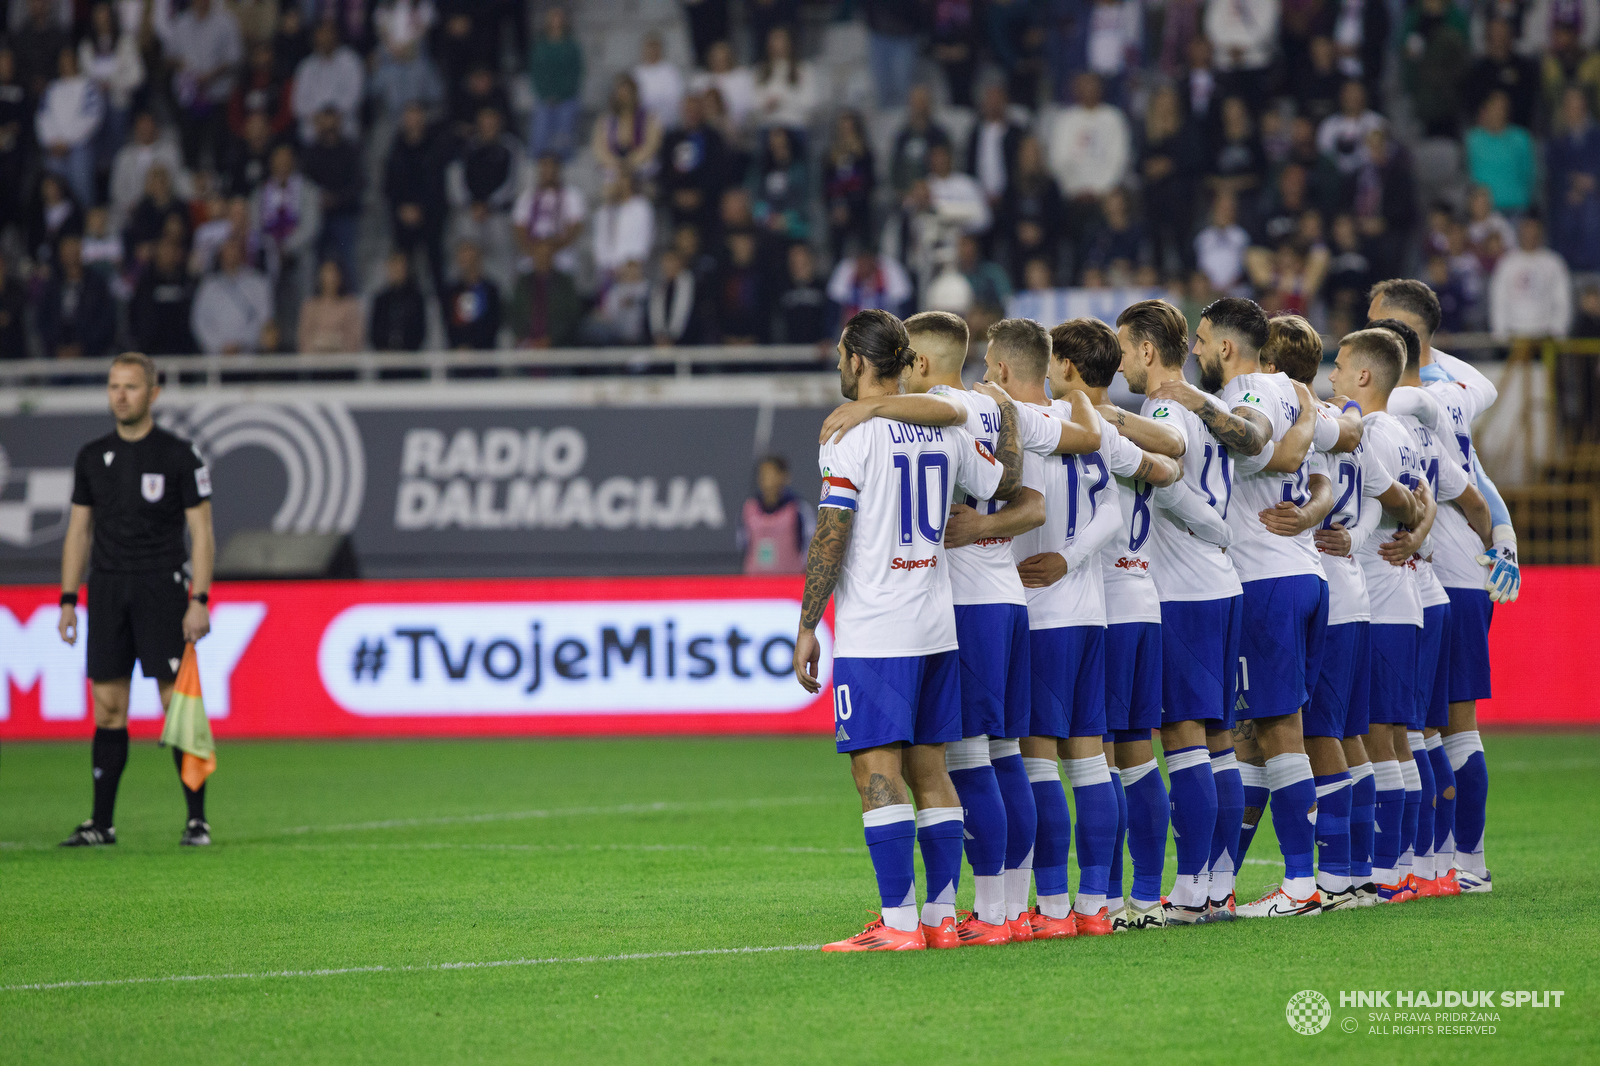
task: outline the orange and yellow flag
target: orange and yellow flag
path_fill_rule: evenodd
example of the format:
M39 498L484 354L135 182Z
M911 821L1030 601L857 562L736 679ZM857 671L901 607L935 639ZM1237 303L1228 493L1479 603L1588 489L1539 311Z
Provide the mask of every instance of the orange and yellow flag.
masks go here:
M203 704L195 645L191 642L186 645L176 680L172 697L166 713L160 744L177 748L184 753L180 773L183 782L190 790L197 790L216 769L215 744Z

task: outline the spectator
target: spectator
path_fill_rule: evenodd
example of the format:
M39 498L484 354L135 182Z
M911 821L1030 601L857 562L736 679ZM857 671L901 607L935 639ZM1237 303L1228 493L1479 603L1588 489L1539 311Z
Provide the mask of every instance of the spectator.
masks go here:
M189 261L190 272L198 277L212 270L219 248L228 240L239 236L246 241L248 259L254 258L260 251L258 239L251 229L249 200L241 195L224 200L221 209L196 229Z
M477 63L470 70L460 85L451 87L449 94L448 123L457 150L464 150L474 137L479 113L487 107L500 113L502 129L509 129L512 111L509 98L495 70L482 63Z
M57 175L46 172L39 177L28 213L26 232L27 253L37 265L47 265L54 261L57 243L65 236L83 234L84 215L78 203L72 196L65 182Z
M471 70L483 65L490 56L497 65L501 54L497 20L490 17L490 5L476 0L441 0L440 24L430 45L431 53L450 94L454 96Z
M278 0L229 0L229 7L239 25L243 43L248 48L260 43L270 44L280 16Z
M1331 232L1333 243L1324 286L1324 297L1329 308L1330 328L1335 315L1343 315L1344 333L1358 328L1366 321L1365 310L1368 290L1381 277L1373 272L1370 261L1361 249L1361 241L1353 217L1348 214L1340 214L1332 221Z
M1286 313L1304 316L1309 313L1311 303L1321 289L1329 257L1327 247L1317 244L1307 253L1295 242L1289 242L1270 253L1263 249L1253 249L1246 255L1246 264L1262 307L1270 315Z
M103 206L94 206L86 213L81 258L86 268L99 274L107 283L114 298L121 302L129 296L131 282L125 284L121 273L126 261L124 243L120 235L111 230L108 209Z
M64 26L57 18L52 0L27 0L24 21L11 35L11 43L16 55L17 73L30 98L37 100L44 94L47 83L58 74L58 57L62 49L70 47L71 43Z
M646 179L653 174L662 141L660 125L640 105L637 84L629 74L618 75L614 85L607 112L595 121L591 144L596 159L607 172L616 173L624 171Z
M651 342L659 347L703 344L708 342L705 303L693 273L675 250L670 248L661 254L656 280L650 287L647 307L648 331Z
M993 224L989 198L973 176L953 170L953 152L949 145L940 145L932 149L929 155L929 173L926 179L928 194L933 209L944 223L958 227L963 233L986 234Z
M416 38L401 42L387 44L380 50L367 87L369 96L381 102L385 113L390 116L398 116L411 103L419 103L429 108L437 108L445 98L444 84Z
M544 32L535 38L529 58L529 74L535 102L530 128L528 150L535 157L552 153L565 162L577 146L575 133L580 104L579 96L583 79L583 59L581 50L571 35L568 12L556 5L545 11L543 20Z
M102 357L110 354L115 340L116 308L107 284L100 274L86 270L82 261L82 237L69 234L59 242L56 262L52 266L35 311L37 327L45 354L50 358Z
M1470 65L1459 84L1464 90L1453 103L1469 115L1478 115L1491 92L1497 89L1506 92L1510 105L1510 122L1531 130L1535 123L1535 110L1539 95L1539 71L1534 61L1513 51L1514 32L1510 21L1498 18L1489 21L1485 30L1484 53ZM1466 34L1465 15L1453 5L1449 5L1451 23L1463 38ZM1428 0L1435 5L1441 0Z
M876 179L873 152L867 143L860 114L854 111L844 111L837 117L833 138L824 157L823 196L828 219L829 243L833 259L842 255L845 242L851 239L869 241L872 234L872 202Z
M782 28L792 36L798 29L800 0L749 0L744 6L752 54L759 52L763 42L767 41L773 28Z
M191 330L191 319L196 287L186 267L183 247L178 241L164 240L157 244L149 268L141 273L128 309L131 340L136 349L150 355L187 355L199 350Z
M1296 114L1320 123L1338 110L1338 95L1344 79L1338 70L1336 46L1331 37L1318 35L1309 40L1305 65L1290 65L1288 73L1293 90Z
M1024 292L1040 293L1052 291L1055 286L1053 270L1050 263L1042 257L1035 257L1027 260L1022 271Z
M1208 0L1204 16L1204 31L1214 51L1214 66L1225 95L1237 95L1250 100L1267 99L1267 78L1278 32L1279 0Z
M717 43L725 43L729 29L729 0L680 0L687 18L695 63L709 67L710 54Z
M1088 6L1086 34L1087 68L1102 78L1105 94L1120 107L1124 103L1128 69L1138 64L1144 31L1142 7L1138 0L1096 0Z
M225 129L226 105L233 88L235 68L243 58L241 33L236 19L225 7L210 0L193 0L190 7L174 21L166 43L167 56L175 68L171 90L178 108L178 122L185 161L190 170L198 167L204 158L220 160L223 150L222 136Z
M759 463L756 473L756 491L745 503L741 512L738 546L744 558L744 573L749 574L797 574L805 571L809 545L816 523L814 510L798 498L791 488L788 461L781 456L769 455Z
M1467 233L1469 243L1476 249L1481 249L1492 235L1501 239L1502 249L1514 246L1516 242L1516 231L1507 218L1495 209L1490 191L1482 185L1474 185L1469 189L1467 201L1468 214Z
M4 257L0 255L0 359L23 359L28 357L29 353L24 321L28 300L22 285L17 279L10 277Z
M1449 259L1444 256L1432 256L1427 261L1425 270L1427 283L1433 289L1440 306L1440 317L1439 332L1448 333L1460 332L1466 329L1470 302L1460 278L1453 273Z
M974 22L975 0L942 0L933 5L931 32L931 56L943 68L950 105L967 109L972 106L972 87L978 47Z
M1195 36L1190 41L1187 54L1188 66L1177 86L1182 104L1181 110L1188 122L1192 123L1202 139L1207 139L1215 132L1220 123L1220 106L1223 95L1219 90L1216 75L1212 68L1213 51L1209 40L1203 36Z
M321 195L317 187L299 172L294 147L287 142L278 144L271 155L268 179L256 190L251 207L253 230L259 235L267 269L274 286L274 293L268 307L276 306L278 330L283 337L297 336L297 321L302 293L302 263L322 230ZM197 328L196 335L204 345L205 339Z
M470 241L461 241L456 247L457 280L448 287L444 295L445 325L448 347L457 350L492 350L497 347L502 315L500 290L493 282L484 276L480 248Z
M621 266L612 282L607 287L580 330L580 339L591 346L638 345L645 341L646 310L649 294L649 286L639 262L629 261Z
M408 258L422 250L428 259L435 299L442 299L445 288L443 236L447 206L444 153L438 137L429 129L426 111L421 104L413 102L401 114L399 132L392 142L384 170L384 194L389 210L392 238L397 250Z
M652 31L645 36L642 46L640 62L633 67L631 73L639 89L640 105L646 113L652 116L664 131L677 125L685 92L685 84L682 72L678 66L665 58L663 43L659 33Z
M378 60L380 64L386 60L382 53L397 57L409 50L419 50L424 40L436 21L437 13L431 0L383 0L372 13L371 19L381 51Z
M189 175L184 171L178 147L171 141L162 137L154 117L149 111L141 111L133 118L131 138L118 151L113 161L109 188L112 225L119 227L126 223L136 202L145 194L147 174L156 165L162 166L172 180L172 186L181 198L190 191Z
M1508 95L1503 90L1494 90L1486 99L1479 113L1479 124L1469 130L1466 136L1468 171L1473 181L1488 188L1495 209L1519 214L1527 209L1531 201L1535 180L1535 159L1531 137L1526 129L1509 123L1510 103Z
M81 204L96 203L94 155L94 138L103 120L105 104L98 88L92 80L80 74L76 52L68 46L58 54L58 77L49 84L40 102L35 122L36 137L43 154L43 166L67 181Z
M557 265L554 241L539 240L532 243L530 251L530 269L519 276L513 298L511 324L518 348L564 348L576 344L583 311L582 303L571 275Z
M318 137L318 116L325 110L332 108L340 118L345 138L355 142L360 136L359 109L364 93L364 69L360 58L348 47L341 44L337 25L329 20L317 23L312 33L313 52L301 61L294 74L291 101L292 110L299 124L299 135L303 143L309 144Z
M998 206L995 233L1009 258L1011 276L1020 277L1023 265L1029 259L1040 256L1053 257L1065 227L1065 205L1054 179L1045 165L1044 152L1037 137L1029 135L1018 147L1016 170L1007 195ZM1188 234L1185 229L1183 239L1187 242Z
M282 9L272 41L275 71L278 77L286 81L292 80L299 65L311 52L311 29L305 24L300 5L291 2Z
M1135 270L1147 262L1144 250L1145 237L1143 229L1132 217L1126 191L1118 188L1108 193L1101 204L1101 219L1091 232L1085 247L1083 261L1085 269L1097 269L1112 279L1112 285L1128 285Z
M1391 20L1391 5L1384 3L1351 3L1341 2L1333 18L1332 29L1341 75L1362 81L1369 99L1382 99L1387 54L1393 48L1394 30Z
M274 325L271 284L263 274L245 265L245 242L236 239L225 243L219 251L218 270L202 281L195 296L190 329L205 354L237 354L254 352L260 348L264 331Z
M1026 128L1010 121L1008 100L1002 83L992 83L983 90L979 119L970 138L966 155L966 171L977 179L992 207L1000 204L1006 192L1010 176L1015 168L1018 148L1029 133Z
M1275 186L1262 197L1253 236L1256 244L1271 249L1292 238L1299 228L1301 215L1313 209L1309 196L1309 184L1305 168L1297 163L1289 163L1280 170Z
M1186 274L1193 268L1193 247L1189 237L1193 227L1194 176L1199 168L1200 154L1196 127L1185 117L1178 92L1170 87L1163 87L1154 93L1147 107L1138 168L1143 191L1144 211L1150 230L1154 263L1159 271L1176 270Z
M124 245L136 264L147 263L156 243L165 233L170 219L177 219L186 232L190 216L187 207L174 196L171 179L164 165L156 164L150 167L146 176L145 192L130 214L124 233Z
M363 347L363 321L361 301L347 291L344 277L336 260L324 259L317 270L317 292L303 303L298 323L297 346L298 352L310 354L339 354L359 352Z
M675 225L687 223L703 227L709 226L714 217L715 207L728 178L725 146L721 134L705 122L704 98L698 93L691 93L682 100L682 125L664 137L658 171L661 193Z
M335 106L328 105L316 114L314 141L303 151L302 172L317 187L321 223L316 242L316 255L319 260L333 259L339 266L342 278L356 280L355 253L361 218L361 199L365 173L360 147L344 136L343 116Z
M415 352L421 349L427 333L427 312L422 292L411 276L409 257L406 252L396 249L390 252L385 261L385 285L373 298L368 325L368 345L372 350L391 352Z
M1375 271L1382 277L1394 277L1401 272L1405 251L1409 246L1417 218L1417 191L1408 155L1401 146L1392 141L1385 127L1378 127L1368 133L1362 164L1355 175L1351 210Z
M710 48L706 58L706 72L697 75L690 81L691 92L703 93L713 88L719 96L732 130L742 129L756 106L755 77L749 68L737 66L731 44L725 40L717 40Z
M145 68L134 33L119 32L110 4L101 0L90 9L90 29L78 45L78 65L80 72L95 84L105 104L104 117L95 140L95 160L97 171L103 174L110 167L112 159L126 137L133 96L145 83Z
M1352 79L1345 82L1340 92L1340 111L1322 121L1317 131L1317 149L1334 160L1340 173L1348 177L1361 165L1367 133L1385 123L1383 116L1368 108L1366 89L1360 81Z
M1007 73L1009 97L1014 100L1033 102L1039 97L1039 78L1043 70L1043 52L1048 33L1045 23L1046 5L1025 0L994 0L984 7L988 50L996 62ZM1058 97L1061 85L1051 89Z
M539 159L534 183L519 195L512 211L512 221L522 253L531 258L539 243L546 243L555 269L571 277L578 269L578 242L587 214L586 199L576 186L564 181L558 157L548 154Z
M839 309L841 321L846 321L860 310L873 308L886 310L897 314L903 310L913 294L910 279L903 266L892 258L875 253L870 247L862 246L859 251L840 260L830 277L827 288L828 296Z
M1547 197L1554 236L1553 246L1573 271L1585 272L1600 271L1600 154L1600 130L1591 118L1586 95L1580 87L1567 88L1563 99L1558 130L1548 142L1546 163L1549 183Z
M1551 49L1542 59L1541 81L1545 114L1553 116L1560 112L1563 94L1568 87L1577 86L1584 91L1592 114L1600 107L1600 52L1584 50L1576 28L1567 23L1557 22L1551 29Z
M1249 108L1240 97L1229 96L1221 104L1221 130L1209 154L1206 181L1209 189L1230 191L1249 213L1266 172L1266 159Z
M786 259L787 272L786 283L777 300L778 310L776 343L805 344L821 343L831 339L834 315L827 293L820 282L812 249L802 242L790 246Z
M771 232L790 241L806 240L809 234L811 193L809 169L803 156L796 151L792 134L787 127L773 126L766 129L763 149L757 165L752 168L747 180L755 221Z
M1465 14L1450 0L1422 0L1408 13L1403 38L1402 72L1417 118L1423 122L1425 136L1452 137L1457 135L1461 86L1490 85L1504 67L1482 72L1483 64L1495 65L1493 58L1484 57L1467 72L1470 53L1468 43L1469 31ZM1490 43L1494 43L1495 33L1491 22Z
M916 5L899 0L863 0L868 37L868 63L873 75L877 103L880 108L896 108L904 105L911 85L917 59L918 37L923 27L924 12Z
M732 345L752 345L769 343L771 328L771 304L767 298L765 272L757 260L757 242L755 234L747 230L730 232L726 239L728 257L717 283L717 317L722 343Z
M972 312L984 314L988 322L998 321L1003 316L1005 306L1012 294L1012 283L1006 272L998 263L985 259L979 239L965 234L959 240L957 246L956 268L965 278L973 294Z
M1544 246L1544 227L1537 217L1528 215L1518 222L1518 248L1504 254L1495 267L1489 285L1490 330L1499 339L1522 337L1566 337L1570 328L1572 319L1572 285L1567 266L1556 253Z
M606 187L604 201L592 217L593 255L595 264L604 279L609 279L627 262L642 262L649 258L654 238L654 213L647 199L634 191L632 180L627 171L614 173Z
M1100 78L1086 71L1073 80L1075 104L1061 110L1055 119L1050 136L1050 164L1063 194L1070 200L1095 202L1124 180L1129 163L1130 133L1126 118L1119 109L1102 101Z
M1205 274L1211 286L1223 294L1231 293L1243 278L1245 252L1249 245L1249 237L1245 230L1237 224L1237 205L1231 193L1220 191L1213 197L1211 224L1197 235L1194 242L1199 270Z
M29 95L17 76L15 53L0 41L0 234L21 218L21 198L30 145L29 124L33 118Z
M235 139L244 139L249 116L258 112L264 116L272 136L281 136L287 133L294 119L292 107L292 79L281 76L277 71L271 46L265 43L252 45L247 66L229 99L228 110L228 126L230 135Z
M931 91L924 85L916 85L909 91L905 124L895 136L890 165L890 183L898 198L908 192L914 183L926 177L928 153L936 145L950 146L948 132L933 119Z
M761 126L782 125L803 136L817 106L818 87L811 65L802 61L795 55L791 30L779 25L767 33L765 57L756 69L754 79L755 99L754 113Z

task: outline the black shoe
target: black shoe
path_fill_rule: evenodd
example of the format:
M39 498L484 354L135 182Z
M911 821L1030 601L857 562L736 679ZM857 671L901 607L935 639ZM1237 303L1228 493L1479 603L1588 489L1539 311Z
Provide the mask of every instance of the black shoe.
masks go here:
M96 828L91 818L79 825L69 837L59 843L63 847L84 847L113 845L117 843L114 827L102 829Z
M209 833L209 824L202 819L190 819L187 823L180 842L181 846L209 846L212 842Z

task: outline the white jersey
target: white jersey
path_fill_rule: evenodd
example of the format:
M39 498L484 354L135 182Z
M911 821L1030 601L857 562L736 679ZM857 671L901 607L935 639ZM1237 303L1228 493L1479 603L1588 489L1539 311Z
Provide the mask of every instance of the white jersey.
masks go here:
M1143 450L1121 436L1111 424L1103 421L1100 454L1114 478L1109 491L1116 502L1122 521L1115 538L1100 553L1107 625L1161 621L1159 594L1150 573L1150 554L1147 549L1155 522L1154 510L1150 501L1154 488L1148 482L1131 478L1144 460Z
M1476 454L1472 438L1472 423L1496 401L1498 391L1476 368L1446 353L1431 348L1431 359L1457 380L1428 382L1422 387L1439 405L1440 419L1430 427L1439 437L1445 455L1463 471L1471 483L1477 482L1472 465ZM1457 508L1442 509L1431 534L1435 572L1444 587L1483 589L1489 569L1475 560L1484 550L1481 540Z
M984 539L949 551L950 580L954 604L1026 603L1025 591L1018 576L1010 545L1010 536ZM964 429L993 453L999 436L1001 415L997 402L982 394L941 385L928 389L929 393L964 405L969 413ZM1020 441L1024 449L1054 451L1059 445L1059 428L1047 419L1028 419L1026 424L1031 436ZM981 498L969 493L956 500L987 516L1007 506L1005 501ZM1044 485L1038 481L1030 481L1029 466L1024 464L1022 486L1044 493ZM1037 479L1041 474L1035 469L1032 476Z
M1308 500L1309 465L1304 462L1296 472L1287 475L1269 472L1264 468L1271 458L1270 448L1255 456L1234 456L1234 498L1228 518L1234 539L1229 552L1242 582L1305 574L1325 577L1310 530L1289 538L1269 532L1258 515L1286 499L1303 506ZM1255 373L1236 376L1224 386L1220 397L1226 409L1247 408L1264 415L1271 427L1271 440L1276 446L1300 416L1299 396L1286 374Z
M1379 547L1390 539L1399 522L1384 513L1376 530L1359 549L1357 559L1363 568L1373 624L1422 624L1422 605L1413 565L1392 566L1378 552ZM1409 431L1394 417L1385 412L1375 412L1364 416L1363 444L1372 458L1408 489L1414 489L1424 475L1418 448Z
M1350 453L1315 453L1311 472L1325 476L1331 482L1335 500L1334 508L1323 521L1322 528L1328 529L1337 524L1354 534L1366 509L1382 507L1375 501L1395 483L1393 477L1363 441ZM1371 611L1363 569L1355 557L1324 554L1322 563L1329 586L1330 600L1328 626L1371 620Z
M1416 441L1423 471L1438 505L1438 513L1433 528L1422 550L1412 561L1416 568L1419 592L1424 608L1449 603L1449 598L1436 575L1434 562L1439 546L1437 534L1440 521L1450 512L1465 520L1459 508L1446 506L1447 502L1461 496L1469 485L1468 477L1446 454L1441 438L1411 415L1398 418Z
M1163 601L1200 601L1230 598L1243 592L1237 572L1224 549L1195 537L1181 519L1164 510L1157 510L1153 533L1147 546L1159 599ZM1158 422L1174 425L1184 434L1183 478L1225 521L1229 512L1233 482L1232 458L1226 448L1217 441L1197 415L1178 404L1146 398L1140 413Z
M821 445L819 459L823 480L821 507L855 510L850 538L834 595L835 657L864 658L923 656L957 648L952 598L943 533L951 498L958 489L981 499L993 496L1004 470L990 452L963 429L921 427L875 417L848 432L840 442Z

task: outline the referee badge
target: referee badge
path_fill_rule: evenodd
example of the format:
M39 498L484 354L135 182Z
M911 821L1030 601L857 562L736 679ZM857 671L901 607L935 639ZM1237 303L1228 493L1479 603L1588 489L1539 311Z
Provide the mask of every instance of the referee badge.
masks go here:
M141 494L146 501L153 503L159 502L164 494L164 475L160 473L144 473L141 480Z

